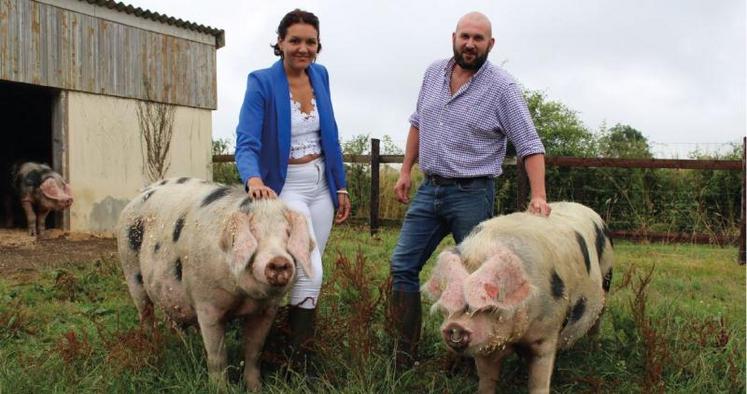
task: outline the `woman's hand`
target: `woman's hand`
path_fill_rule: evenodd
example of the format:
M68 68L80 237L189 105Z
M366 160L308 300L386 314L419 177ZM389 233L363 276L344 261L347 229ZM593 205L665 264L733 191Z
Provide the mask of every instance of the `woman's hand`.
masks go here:
M344 222L348 217L350 213L351 208L351 204L349 195L347 191L343 189L337 191L338 204L338 208L337 213L335 217L335 223L340 224Z
M248 195L249 194L255 199L272 199L277 198L277 194L270 188L265 185L260 177L251 177L247 182Z

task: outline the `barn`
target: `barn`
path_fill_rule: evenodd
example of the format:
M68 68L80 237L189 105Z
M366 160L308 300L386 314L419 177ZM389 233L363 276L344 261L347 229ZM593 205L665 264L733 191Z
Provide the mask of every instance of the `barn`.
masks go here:
M155 161L166 167L164 176L192 176L211 179L212 112L217 106L216 81L216 51L224 45L224 31L175 18L110 0L0 0L0 153L0 192L4 200L0 210L0 227L25 227L25 221L18 203L10 202L10 169L14 163L32 160L48 163L70 182L76 200L69 211L49 218L48 225L66 230L105 233L111 232L120 211L132 196L152 179L147 163ZM160 147L152 148L154 135L161 135Z

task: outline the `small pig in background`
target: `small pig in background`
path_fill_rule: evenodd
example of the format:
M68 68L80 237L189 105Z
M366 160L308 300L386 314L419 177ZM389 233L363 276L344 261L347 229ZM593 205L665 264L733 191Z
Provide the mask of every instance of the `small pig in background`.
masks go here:
M552 212L549 217L518 213L494 218L480 223L458 247L441 253L429 279L422 287L423 292L434 301L432 312L440 311L445 318L441 327L443 340L452 351L474 357L479 378L479 393L494 393L500 374L501 359L515 351L529 360L529 393L548 393L557 349L567 349L589 331L596 331L610 285L612 274L612 244L606 233L606 225L594 211L577 203L559 202L551 204Z
M47 215L52 211L61 211L70 207L73 202L72 192L69 185L65 182L61 175L51 169L48 165L34 162L26 162L17 167L13 172L13 183L14 187L26 216L29 235L41 237L45 230L45 223Z
M126 206L121 213L117 229L118 249L125 278L142 323L153 323L154 307L158 307L172 321L181 325L198 324L207 354L207 367L211 380L222 385L226 380L227 355L225 337L226 324L233 319L241 318L244 347L244 382L250 390L259 390L261 386L258 362L261 350L279 305L295 281L297 269L303 269L309 277L313 276L310 261L310 254L314 246L306 220L303 215L289 209L279 199L254 201L241 187L230 187L193 178L166 179L149 186Z

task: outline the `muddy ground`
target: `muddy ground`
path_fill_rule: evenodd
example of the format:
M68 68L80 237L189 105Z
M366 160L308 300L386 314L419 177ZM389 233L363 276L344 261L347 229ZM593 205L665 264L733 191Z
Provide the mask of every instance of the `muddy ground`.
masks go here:
M43 239L37 239L27 234L25 230L15 229L0 229L0 275L6 275L23 272L28 273L53 268L62 267L75 263L91 261L103 258L116 258L116 239L103 237L85 233L72 233L54 229L48 230Z

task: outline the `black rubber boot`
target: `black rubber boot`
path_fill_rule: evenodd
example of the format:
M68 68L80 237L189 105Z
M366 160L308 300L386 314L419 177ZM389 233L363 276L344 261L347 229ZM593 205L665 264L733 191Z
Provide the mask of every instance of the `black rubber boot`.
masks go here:
M290 351L289 358L290 366L293 370L306 372L309 371L310 351L314 334L315 309L305 309L295 306L290 306L288 314L288 323L290 331L289 345Z
M420 338L422 321L421 300L420 293L405 292L393 289L392 293L389 313L395 330L397 342L396 347L397 352L396 357L396 370L411 369L417 359L417 349Z

